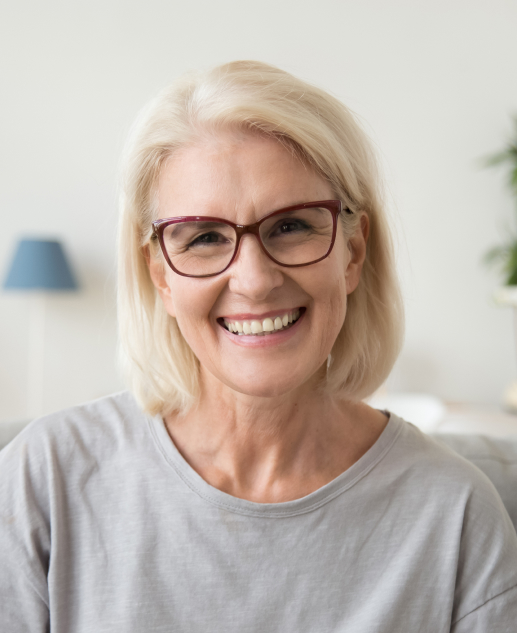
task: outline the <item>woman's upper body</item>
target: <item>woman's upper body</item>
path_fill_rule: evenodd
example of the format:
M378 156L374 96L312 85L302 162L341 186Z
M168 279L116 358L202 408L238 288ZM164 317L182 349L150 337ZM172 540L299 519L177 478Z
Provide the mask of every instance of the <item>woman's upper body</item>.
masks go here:
M516 609L517 539L499 498L483 477L409 426L360 402L386 379L400 346L402 317L388 229L367 142L346 108L331 96L275 68L253 61L225 65L164 92L142 117L126 156L120 229L119 317L130 385L141 409L128 397L110 399L35 423L2 456L3 556L7 562L2 579L8 598L3 607L10 631L51 627L52 631L122 630L321 631L505 630Z
M146 416L126 392L46 417L31 424L0 453L1 560L0 571L0 621L3 630L18 633L162 632L308 632L398 633L402 631L492 633L514 631L517 618L517 537L498 496L487 479L475 467L393 415L375 443L353 466L319 489L303 497L281 503L258 503L235 497L210 485L186 462L171 441L161 416Z

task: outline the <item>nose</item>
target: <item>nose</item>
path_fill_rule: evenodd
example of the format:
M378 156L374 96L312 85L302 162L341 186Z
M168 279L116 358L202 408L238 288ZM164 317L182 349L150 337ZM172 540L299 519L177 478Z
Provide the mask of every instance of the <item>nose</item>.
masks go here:
M232 292L245 296L254 301L261 301L266 300L272 290L281 286L284 281L284 276L278 265L268 258L261 248L257 238L251 234L246 234L241 239L236 257L229 270L230 275L229 288Z

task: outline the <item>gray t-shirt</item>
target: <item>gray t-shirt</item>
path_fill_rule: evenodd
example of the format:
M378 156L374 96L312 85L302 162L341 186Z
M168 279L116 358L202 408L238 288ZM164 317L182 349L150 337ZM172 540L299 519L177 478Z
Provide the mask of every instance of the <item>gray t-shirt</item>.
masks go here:
M0 452L0 631L8 633L161 633L337 633L496 633L517 631L517 536L500 499L488 479L471 464L393 415L376 444L354 465L330 483L301 499L277 504L260 504L232 497L210 486L186 463L173 444L160 417L151 418L142 413L131 396L125 392L34 421Z

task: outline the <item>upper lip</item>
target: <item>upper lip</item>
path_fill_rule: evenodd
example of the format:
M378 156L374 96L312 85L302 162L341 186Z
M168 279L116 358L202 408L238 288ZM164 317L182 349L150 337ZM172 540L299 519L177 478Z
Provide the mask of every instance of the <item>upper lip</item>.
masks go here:
M257 321L263 320L269 317L273 317L282 316L291 312L297 309L301 309L302 305L290 308L280 308L259 314L246 313L242 313L229 315L223 315L217 318L228 320L259 320Z

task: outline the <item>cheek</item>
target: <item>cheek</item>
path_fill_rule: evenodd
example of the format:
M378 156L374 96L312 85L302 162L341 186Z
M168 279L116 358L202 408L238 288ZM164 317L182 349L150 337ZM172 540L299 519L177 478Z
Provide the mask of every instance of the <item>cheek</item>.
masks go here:
M350 252L347 246L341 231L338 237L335 250L332 254L334 256L332 270L333 273L331 277L333 285L333 289L331 295L331 301L332 311L339 323L339 328L341 328L345 317L347 304L347 278L346 273L350 258Z
M347 303L346 283L343 258L330 258L313 267L301 268L295 280L310 299L310 317L305 334L305 356L319 368L329 355L340 332L345 319Z
M331 264L320 278L319 291L314 295L315 317L320 321L319 325L322 330L321 345L328 354L333 346L345 320L347 308L347 292L345 272L345 264L342 258L338 258L333 262L328 261ZM321 279L325 279L325 283L321 284Z
M340 275L337 275L333 282L328 303L329 307L328 312L328 332L333 338L332 345L340 330L345 320L347 305L347 301L346 280L344 274Z
M317 271L317 277L315 280L317 302L321 300L321 305L326 307L329 312L328 317L333 322L338 321L341 325L345 314L347 302L347 285L346 272L349 256L349 252L342 240L336 240L336 246L327 260L324 260L325 266L323 270Z
M170 309L166 306L168 313L175 317L182 334L193 349L197 348L199 344L196 333L204 332L211 327L210 315L219 294L217 285L206 280L192 279L175 275L175 277L167 279L170 291Z

